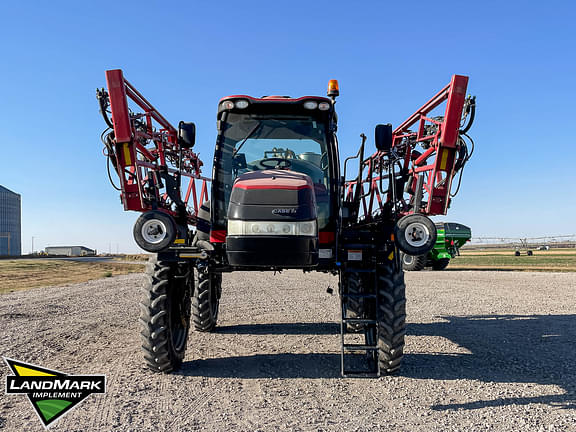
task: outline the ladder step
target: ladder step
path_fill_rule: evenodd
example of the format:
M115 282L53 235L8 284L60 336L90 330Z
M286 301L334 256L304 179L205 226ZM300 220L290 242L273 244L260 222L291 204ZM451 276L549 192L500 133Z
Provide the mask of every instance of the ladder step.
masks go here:
M378 346L368 345L364 345L348 344L344 344L342 348L346 351L374 351L378 350Z
M375 378L379 377L378 373L376 372L360 371L342 371L342 376L346 378Z
M353 323L360 324L377 324L377 321L372 319L351 318L346 318L341 321L345 323L350 323L355 324Z

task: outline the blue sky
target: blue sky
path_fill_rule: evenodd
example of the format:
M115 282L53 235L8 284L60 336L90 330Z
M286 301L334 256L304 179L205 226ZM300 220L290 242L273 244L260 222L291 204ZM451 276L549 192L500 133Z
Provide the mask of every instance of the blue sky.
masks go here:
M36 249L59 244L81 244L103 250L138 251L130 233L137 214L123 212L117 192L108 185L99 136L104 127L95 98L95 88L105 86L104 70L122 67L126 76L175 125L182 119L197 123L197 151L210 166L216 133L215 120L217 101L227 94L324 95L328 79L339 79L341 92L337 107L340 120L339 137L342 157L356 152L361 131L372 137L375 124L389 122L396 126L450 80L452 73L470 75L469 91L478 97L478 116L471 132L477 149L465 172L462 189L445 219L471 225L475 236L528 236L574 234L576 155L574 129L576 85L576 6L570 1L524 2L382 2L295 1L287 2L186 2L132 1L36 2L2 2L0 34L0 112L1 184L23 195L23 252L28 252L34 235Z

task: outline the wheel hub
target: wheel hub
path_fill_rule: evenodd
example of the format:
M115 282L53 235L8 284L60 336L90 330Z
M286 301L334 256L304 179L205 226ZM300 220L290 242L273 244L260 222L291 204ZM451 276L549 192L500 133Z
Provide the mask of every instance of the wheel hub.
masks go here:
M161 221L156 219L152 219L144 223L142 227L142 235L144 239L148 242L152 244L157 244L161 242L166 236L167 230L165 224Z
M405 239L410 245L414 247L418 247L423 246L427 242L430 237L429 229L423 224L418 222L413 222L406 227L405 234Z

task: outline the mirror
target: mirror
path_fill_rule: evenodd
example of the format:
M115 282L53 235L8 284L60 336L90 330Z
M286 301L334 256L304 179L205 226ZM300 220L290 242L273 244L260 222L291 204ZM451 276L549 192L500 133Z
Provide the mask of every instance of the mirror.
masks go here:
M237 171L241 169L246 169L247 167L246 157L244 153L238 153L234 155L233 160L233 170Z
M181 121L179 124L178 133L178 142L181 148L187 149L193 147L195 143L195 134L196 130L194 122L185 122Z
M378 124L375 129L375 143L376 147L379 151L388 152L392 146L393 138L392 125L390 124L382 125L384 124Z

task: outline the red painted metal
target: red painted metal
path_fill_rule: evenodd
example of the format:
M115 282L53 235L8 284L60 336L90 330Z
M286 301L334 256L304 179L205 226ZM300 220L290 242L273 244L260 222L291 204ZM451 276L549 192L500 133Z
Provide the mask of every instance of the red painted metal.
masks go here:
M226 230L212 230L210 233L210 242L215 243L223 243L226 241L226 237L227 233Z
M311 185L301 185L297 186L287 185L260 184L253 184L235 183L234 188L249 190L293 190L312 189Z
M201 176L201 168L203 164L196 154L190 149L181 149L178 143L177 130L140 92L125 79L121 70L108 70L106 74L112 121L114 128L113 140L116 159L116 171L120 179L121 195L125 210L131 210L143 212L158 208L175 217L179 214L164 188L161 173L166 173L178 181L186 183L187 190L184 202L187 208L187 223L194 225L200 204L208 200L208 184L211 179ZM199 196L195 190L199 185L201 190ZM136 109L130 112L129 103ZM192 192L192 202L189 201Z
M325 244L329 244L334 243L335 239L335 232L331 231L320 231L319 234L319 243L324 245Z
M454 75L451 82L393 131L393 148L403 155L402 170L413 177L411 191L415 195L419 176L423 178L423 208L405 211L401 214L419 213L427 215L437 215L446 214L450 201L450 191L454 173L454 168L460 144L459 134L468 81L468 76ZM356 188L360 188L361 209L365 218L369 219L380 210L385 203L391 199L391 191L380 191L380 167L386 157L382 152L376 152L363 162L361 182L355 181L347 182L345 197L346 201L353 201ZM442 117L431 117L431 112L440 107L442 103L447 103ZM417 145L422 151L415 153ZM404 203L408 202L409 198L404 196Z

